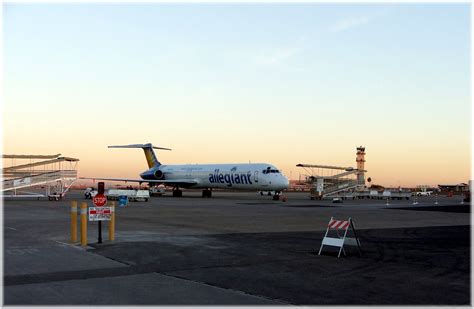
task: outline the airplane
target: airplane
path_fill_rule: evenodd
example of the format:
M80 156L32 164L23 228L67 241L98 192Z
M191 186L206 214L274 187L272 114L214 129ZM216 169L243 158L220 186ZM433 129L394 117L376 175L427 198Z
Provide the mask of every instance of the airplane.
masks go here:
M157 158L153 149L166 150L172 150L167 148L153 146L150 142L146 144L137 144L108 146L108 148L143 148L149 169L140 174L141 179L109 178L88 178L80 177L83 179L94 179L112 181L137 182L141 184L145 182L154 185L162 184L170 186L173 186L173 197L182 197L182 190L179 188L192 188L203 189L202 193L202 197L212 197L212 189L256 190L254 191L276 191L274 199L278 199L280 194L283 189L287 189L289 185L288 179L273 165L266 163L247 163L225 164L191 164L169 165L162 164Z

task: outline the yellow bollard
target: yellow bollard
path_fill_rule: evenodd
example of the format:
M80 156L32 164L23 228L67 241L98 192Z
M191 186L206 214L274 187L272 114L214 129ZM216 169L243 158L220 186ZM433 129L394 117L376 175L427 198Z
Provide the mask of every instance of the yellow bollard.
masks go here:
M87 204L86 202L82 202L80 207L81 209L81 245L83 246L87 246Z
M71 231L71 243L73 243L77 242L77 201L72 201L70 210L71 214L70 213L71 225L70 227Z
M111 216L111 220L109 221L108 230L108 236L110 241L113 241L115 238L115 202L112 202L111 205L111 212L112 212Z

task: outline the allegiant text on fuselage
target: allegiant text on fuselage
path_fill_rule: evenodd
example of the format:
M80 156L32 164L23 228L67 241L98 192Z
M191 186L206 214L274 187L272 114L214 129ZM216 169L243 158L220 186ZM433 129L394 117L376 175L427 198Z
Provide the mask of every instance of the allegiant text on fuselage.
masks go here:
M243 173L239 174L235 173L221 173L220 174L219 169L216 169L213 174L209 174L209 182L212 183L226 183L228 187L232 187L233 184L252 184L251 177L251 172Z

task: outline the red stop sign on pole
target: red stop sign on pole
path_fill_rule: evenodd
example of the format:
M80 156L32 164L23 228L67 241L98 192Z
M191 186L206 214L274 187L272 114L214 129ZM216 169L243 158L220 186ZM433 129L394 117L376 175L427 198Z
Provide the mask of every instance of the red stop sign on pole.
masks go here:
M107 204L107 199L105 195L103 194L96 194L93 198L93 204L97 207L101 207Z

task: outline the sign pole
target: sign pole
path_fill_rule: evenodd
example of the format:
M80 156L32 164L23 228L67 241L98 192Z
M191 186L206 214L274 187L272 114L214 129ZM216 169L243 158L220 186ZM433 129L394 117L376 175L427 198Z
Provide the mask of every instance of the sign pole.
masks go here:
M111 208L112 208L111 220L109 221L108 228L108 240L113 241L115 238L115 202L112 202Z
M104 220L106 221L110 221L113 214L113 207L106 207L107 201L107 197L104 193L104 182L98 182L98 193L91 199L95 207L89 207L89 221L98 221L98 244L102 244L102 222L100 222Z
M101 244L102 242L102 221L99 221L98 224L98 244ZM99 194L103 195L105 190L105 183L103 182L99 182L98 185L98 194Z
M99 221L98 224L98 244L101 244L102 242L102 221Z

